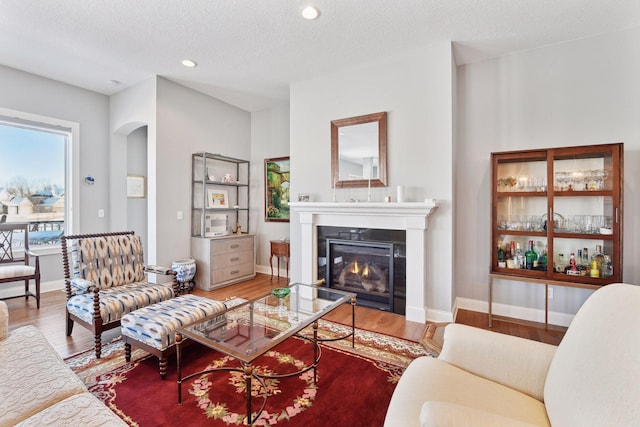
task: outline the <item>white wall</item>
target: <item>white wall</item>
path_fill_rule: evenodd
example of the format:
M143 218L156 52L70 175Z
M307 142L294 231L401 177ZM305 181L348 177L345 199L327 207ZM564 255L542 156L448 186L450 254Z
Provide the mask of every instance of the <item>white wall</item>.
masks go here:
M156 204L153 208L157 218L156 229L149 232L156 234L157 260L151 261L164 265L170 265L171 261L186 258L190 256L191 216L191 153L206 151L243 159L250 159L251 149L251 117L250 113L198 92L162 78L157 79L157 102L156 163L157 173ZM177 211L183 211L183 220L177 220Z
M156 117L157 79L155 76L110 97L110 143L109 147L110 187L110 208L107 214L110 226L110 231L123 231L129 228L128 211L128 200L126 196L126 176L129 171L128 150L128 136L137 129L143 127L147 128L146 143L147 156L146 175L147 190L145 199L147 214L146 246L144 248L145 263L157 264L156 205L156 158L157 154L156 131Z
M283 222L268 222L264 220L265 189L264 184L264 159L269 158L285 157L289 156L290 111L288 103L262 111L251 113L251 168L250 207L251 211L250 224L250 231L256 233L257 254L256 259L257 271L271 274L269 259L270 253L270 240L289 238L289 223ZM274 269L277 269L277 260L273 258ZM281 263L284 275L284 264Z
M426 198L437 198L441 204L430 218L427 233L429 259L427 263L427 317L436 320L450 317L452 302L452 281L453 225L452 211L453 187L452 180L453 96L453 63L450 43L446 42L427 46L320 78L292 84L290 96L292 195L309 192L313 201L332 201L330 145L330 124L332 120L384 111L388 112L388 188L372 188L372 201L382 201L387 194L395 198L396 185L407 186L409 201L420 201ZM300 280L300 274L298 219L294 216L291 223L292 280ZM365 189L338 189L337 200L352 198L366 200L367 193Z
M624 177L624 281L640 284L640 247L636 243L640 234L640 198L638 194L640 179L640 57L640 29L634 29L525 52L458 68L458 93L459 135L456 153L456 239L455 246L456 274L456 295L471 301L486 301L488 297L488 270L490 251L490 187L490 152L496 151L620 142L625 142ZM540 320L544 304L542 287L513 282L502 282L497 285L495 300L512 307L502 307L506 314L520 310L522 315L536 316L531 320ZM551 321L567 321L591 292L577 289L556 288L554 298L550 301ZM475 307L486 309L486 303Z
M143 126L130 133L127 138L127 175L136 175L145 177L145 182L148 175L147 170L147 127ZM148 225L147 192L145 187L145 196L142 198L127 198L126 208L127 218L127 224L126 229L135 231L136 235L139 235L142 240L143 248L148 248L148 240L147 235Z
M251 118L249 113L206 95L160 77L154 77L111 97L112 154L111 181L113 186L111 198L114 206L126 206L126 178L127 170L126 151L127 135L139 127L147 124L147 180L148 240L145 257L148 263L170 266L172 260L190 257L191 217L191 153L204 151L248 159L250 155ZM112 210L112 229L123 229L127 227L127 210ZM183 219L177 220L178 211L182 212Z
M107 232L108 226L106 219L97 217L98 209L108 207L109 172L108 163L103 160L108 157L108 98L102 95L52 80L0 65L0 107L43 116L79 123L79 136L80 160L78 176L82 178L88 175L95 177L95 184L91 186L79 185L79 202L75 214L80 226L79 232ZM47 254L40 257L43 287L42 292L55 288L60 288L63 275L61 254Z
M109 173L108 163L103 160L108 157L108 100L106 96L7 67L0 66L0 107L80 123L80 155L79 176L84 177L88 175L95 177L95 184L91 186L81 185L79 197L80 202L79 209L80 232L101 232L108 230L108 224L105 218L98 218L97 214L98 208L105 208L108 204Z

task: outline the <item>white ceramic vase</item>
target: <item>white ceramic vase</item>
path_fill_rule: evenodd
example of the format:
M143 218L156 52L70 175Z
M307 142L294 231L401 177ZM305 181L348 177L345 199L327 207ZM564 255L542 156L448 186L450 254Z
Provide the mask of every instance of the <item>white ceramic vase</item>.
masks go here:
M177 282L183 283L192 281L195 275L196 271L196 263L194 259L184 259L178 260L172 262L171 269L177 273Z

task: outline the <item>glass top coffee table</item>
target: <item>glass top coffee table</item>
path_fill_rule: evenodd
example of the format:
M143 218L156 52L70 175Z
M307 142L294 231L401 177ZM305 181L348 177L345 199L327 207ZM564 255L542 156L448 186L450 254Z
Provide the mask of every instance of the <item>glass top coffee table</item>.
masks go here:
M290 293L285 298L278 298L272 293L267 293L258 298L244 302L214 315L177 329L176 337L178 391L178 403L182 402L182 382L195 376L219 370L243 372L246 385L247 425L251 425L261 414L266 404L267 394L264 379L290 377L314 369L314 384L317 379L316 370L321 354L318 343L322 341L333 341L350 337L354 347L355 329L355 314L356 294L310 285L296 283L289 286ZM313 363L296 372L284 374L262 375L254 371L252 364L254 360L293 335L313 342ZM237 368L219 368L196 372L183 377L181 370L181 349L185 337L234 358L240 362L241 366ZM319 339L317 335L318 319L347 301L352 305L352 324L351 332L343 336L330 339ZM260 383L264 392L262 406L254 415L251 411L251 385L253 378ZM313 336L309 337L297 334L309 325L313 325Z

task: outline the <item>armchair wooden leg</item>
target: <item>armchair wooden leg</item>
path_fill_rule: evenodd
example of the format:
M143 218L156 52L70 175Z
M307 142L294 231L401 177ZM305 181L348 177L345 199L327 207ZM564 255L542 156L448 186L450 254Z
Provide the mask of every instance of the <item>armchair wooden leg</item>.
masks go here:
M28 300L29 294L29 279L25 280L25 300Z
M101 358L101 334L96 334L95 337L95 350L96 358L99 359Z
M126 362L130 362L131 358L131 344L127 343L126 342L124 346L125 352L125 358Z
M71 336L74 324L74 322L70 317L68 313L67 315L66 336Z
M159 365L160 377L163 381L166 377L168 362L166 357L159 357Z
M37 309L41 308L40 307L40 277L37 277L35 281L36 283L36 293Z

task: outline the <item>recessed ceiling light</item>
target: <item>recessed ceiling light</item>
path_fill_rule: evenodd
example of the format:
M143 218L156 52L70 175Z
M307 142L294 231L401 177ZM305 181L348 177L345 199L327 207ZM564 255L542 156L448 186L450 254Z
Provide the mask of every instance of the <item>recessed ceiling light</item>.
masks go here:
M182 65L186 67L192 68L197 67L197 63L195 61L188 59L186 59L182 61Z
M308 20L313 20L318 18L320 14L320 12L316 7L312 6L307 6L301 10L301 13L302 17Z

